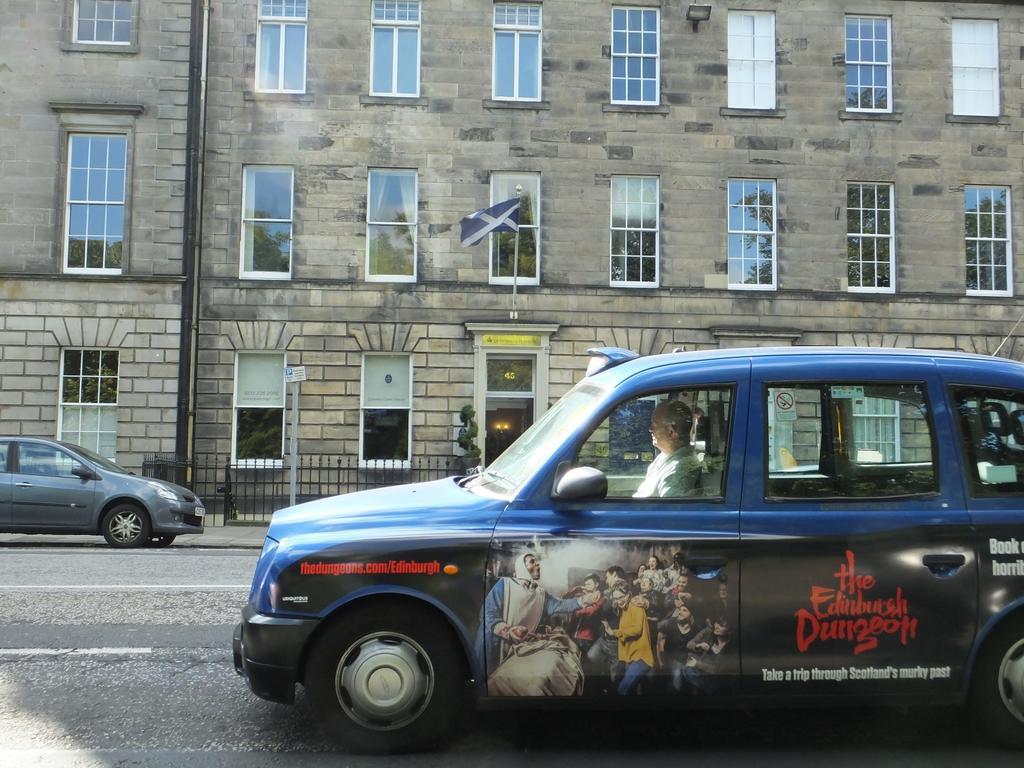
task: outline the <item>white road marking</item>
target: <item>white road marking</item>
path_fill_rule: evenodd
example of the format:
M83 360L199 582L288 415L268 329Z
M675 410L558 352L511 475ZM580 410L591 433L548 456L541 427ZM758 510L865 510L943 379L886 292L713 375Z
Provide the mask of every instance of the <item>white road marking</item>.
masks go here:
M25 591L142 591L150 590L155 591L167 590L190 591L220 591L249 590L251 584L102 584L89 585L77 584L70 585L54 584L41 584L39 585L0 585L0 592Z
M39 655L54 656L58 655L75 656L129 655L142 655L151 654L153 649L149 647L128 648L106 647L98 648L0 648L0 656L35 656Z

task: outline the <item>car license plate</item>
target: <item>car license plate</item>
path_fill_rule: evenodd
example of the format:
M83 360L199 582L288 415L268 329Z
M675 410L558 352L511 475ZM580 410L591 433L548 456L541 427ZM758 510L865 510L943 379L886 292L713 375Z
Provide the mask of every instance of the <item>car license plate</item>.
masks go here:
M204 507L200 506L196 506L193 514L197 517L202 518L205 516L205 511Z

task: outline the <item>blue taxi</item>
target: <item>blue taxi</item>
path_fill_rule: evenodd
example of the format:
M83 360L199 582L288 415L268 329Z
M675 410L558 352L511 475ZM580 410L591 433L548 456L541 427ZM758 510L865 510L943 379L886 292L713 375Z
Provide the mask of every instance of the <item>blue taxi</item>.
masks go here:
M340 743L362 751L398 751L428 744L447 730L467 692L480 704L534 706L553 697L570 707L631 698L630 705L697 707L712 705L963 702L989 737L1008 746L1024 747L1024 365L997 358L938 351L808 348L683 352L640 358L624 349L594 349L588 375L480 474L313 501L275 513L234 640L235 665L257 696L292 703L297 683L303 685L322 728Z

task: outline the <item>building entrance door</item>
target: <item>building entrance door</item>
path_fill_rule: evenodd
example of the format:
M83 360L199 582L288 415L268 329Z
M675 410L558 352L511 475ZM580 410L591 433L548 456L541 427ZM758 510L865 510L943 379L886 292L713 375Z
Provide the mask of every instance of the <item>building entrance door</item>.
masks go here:
M484 444L484 463L489 464L520 436L534 422L536 397L535 382L535 370L536 358L532 355L517 356L488 354L486 362L486 404L484 424L485 435Z

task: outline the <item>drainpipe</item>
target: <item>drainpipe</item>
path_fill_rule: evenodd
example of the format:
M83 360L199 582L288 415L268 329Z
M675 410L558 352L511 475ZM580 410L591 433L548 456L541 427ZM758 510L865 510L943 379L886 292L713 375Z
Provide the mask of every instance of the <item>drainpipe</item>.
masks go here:
M192 0L190 38L189 86L187 108L186 160L182 269L184 278L181 300L181 321L179 343L179 364L175 454L177 458L191 462L194 430L199 298L200 292L204 158L209 32L210 0Z

